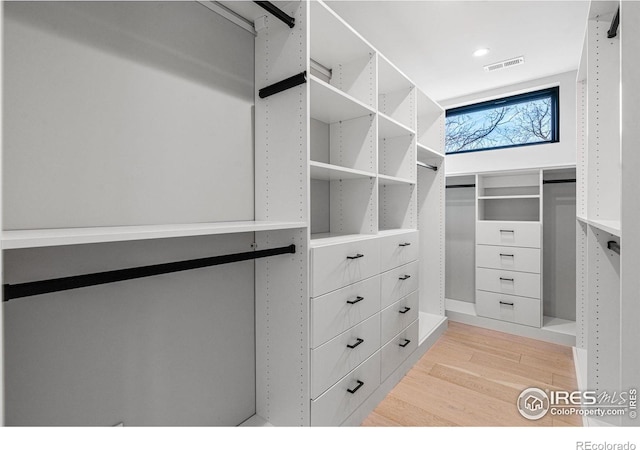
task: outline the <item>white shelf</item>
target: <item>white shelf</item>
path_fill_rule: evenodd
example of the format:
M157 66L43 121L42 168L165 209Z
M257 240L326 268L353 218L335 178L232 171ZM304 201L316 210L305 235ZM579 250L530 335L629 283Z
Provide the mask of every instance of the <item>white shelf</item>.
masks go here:
M553 332L563 334L569 335L575 337L576 335L576 322L549 316L544 316L542 329Z
M374 110L362 102L336 88L312 75L309 78L311 102L310 100L311 117L326 123L335 123L340 121L354 119L372 114L376 114Z
M314 248L323 246L349 242L373 238L376 235L362 234L350 234L328 233L316 233L311 235L311 240L310 247Z
M18 249L68 245L101 243L140 240L212 235L240 233L302 228L308 226L303 222L249 221L241 221L237 222L225 222L132 226L73 228L24 230L5 231L2 234L2 249Z
M385 236L397 235L402 234L409 232L417 231L416 229L406 228L398 228L396 229L391 229L379 230L379 231L378 235L382 237Z
M416 183L415 181L405 178L396 177L379 174L378 177L379 181L379 185L415 185Z
M621 238L621 230L620 221L609 220L593 219L587 219L587 223L601 230Z
M367 178L376 177L374 173L353 169L320 162L312 161L310 163L310 175L311 179L332 181L333 180Z
M583 223L588 224L588 220L586 218L579 215L578 216L577 214L576 219L579 221Z
M422 144L418 143L417 144L418 152L418 156L433 157L440 157L444 158L446 156L445 155L437 151Z
M529 199L540 198L540 195L507 195L505 196L482 196L478 197L478 200L484 200L503 199Z
M413 83L396 67L389 60L383 56L379 54L378 67L378 87L379 93L384 94L392 93L398 91L408 91L414 87Z
M378 134L379 138L391 138L395 137L411 135L415 134L415 132L406 126L394 119L381 112L378 112L379 121L378 122Z

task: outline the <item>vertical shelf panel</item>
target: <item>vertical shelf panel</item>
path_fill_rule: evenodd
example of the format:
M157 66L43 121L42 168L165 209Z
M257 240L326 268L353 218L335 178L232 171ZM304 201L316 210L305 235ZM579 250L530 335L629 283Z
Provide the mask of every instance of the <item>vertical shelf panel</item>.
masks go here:
M255 214L257 220L266 220L270 217L290 218L305 222L309 221L308 194L309 190L310 104L310 82L263 99L258 98L257 89L309 69L308 28L308 2L296 2L285 6L284 11L295 18L296 26L291 30L273 17L266 16L266 27L257 34L255 46L255 77L256 83L255 130ZM265 232L256 233L255 241L259 249L294 242L296 246L296 255L255 261L256 350L256 414L274 425L305 426L310 424L309 400L308 309L309 298L307 282L309 229Z
M640 358L638 358L638 342L640 342L640 328L637 323L640 316L640 302L638 296L640 289L640 278L637 271L640 266L640 237L639 233L640 213L640 187L638 174L640 173L640 155L638 144L640 140L640 91L636 85L640 68L640 33L637 26L640 21L640 2L621 2L621 24L622 42L621 46L622 126L623 131L621 153L622 163L622 196L621 227L624 231L624 239L622 243L621 292L621 390L640 387ZM638 426L638 418L633 419L627 415L623 419L623 425Z
M607 32L611 24L612 15L607 14L588 21L588 41L589 57L588 78L589 88L587 104L588 108L588 159L589 163L588 180L590 194L587 199L588 208L587 215L589 219L620 221L620 176L621 172L620 157L620 38L607 39Z

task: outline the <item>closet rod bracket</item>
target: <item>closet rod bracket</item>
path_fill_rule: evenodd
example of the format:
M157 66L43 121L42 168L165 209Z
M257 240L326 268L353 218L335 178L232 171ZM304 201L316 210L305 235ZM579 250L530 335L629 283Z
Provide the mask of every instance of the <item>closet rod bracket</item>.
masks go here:
M293 28L295 25L295 19L287 14L279 8L269 1L254 1L254 3L261 7L278 19L285 23L289 28Z
M303 72L285 79L263 88L259 90L259 97L262 99L302 84L306 83L307 79L307 74L305 70Z

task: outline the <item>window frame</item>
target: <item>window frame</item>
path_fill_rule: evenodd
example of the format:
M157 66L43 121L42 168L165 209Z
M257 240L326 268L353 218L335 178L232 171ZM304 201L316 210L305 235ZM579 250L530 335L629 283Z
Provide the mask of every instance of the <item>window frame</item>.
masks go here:
M445 145L445 155L452 155L483 151L501 150L506 149L556 143L560 142L560 129L559 125L560 107L560 99L559 86L551 87L514 95L503 97L448 109L445 112L445 124L447 117L491 109L500 105L508 106L529 101L533 101L544 98L551 97L551 140L546 141L507 145L495 147L489 147L451 152L446 152L446 142Z

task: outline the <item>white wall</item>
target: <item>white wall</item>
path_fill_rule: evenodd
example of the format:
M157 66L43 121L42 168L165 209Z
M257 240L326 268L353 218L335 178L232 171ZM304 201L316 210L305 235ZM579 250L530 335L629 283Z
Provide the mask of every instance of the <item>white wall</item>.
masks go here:
M575 165L576 161L576 93L575 82L576 72L572 71L554 76L461 97L440 102L442 106L446 109L548 87L559 86L560 106L560 118L559 143L554 143L486 151L446 155L446 174L467 173L500 170L509 170L536 167Z
M75 227L250 220L254 218L253 133L253 36L197 3L193 2L9 2L5 3L4 68L4 229Z

